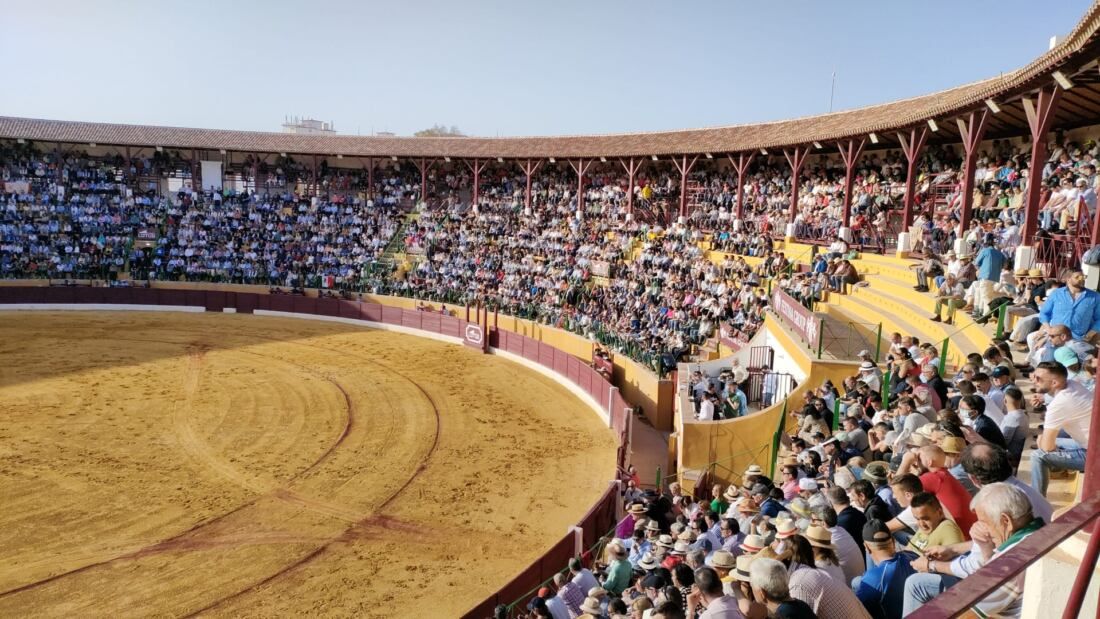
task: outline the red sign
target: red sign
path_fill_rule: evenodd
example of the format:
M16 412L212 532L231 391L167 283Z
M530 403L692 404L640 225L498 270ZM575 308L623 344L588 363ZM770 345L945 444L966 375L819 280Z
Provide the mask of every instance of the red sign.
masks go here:
M781 290L777 289L773 291L772 302L772 308L787 325L809 345L814 346L818 345L820 318L807 309L791 296Z

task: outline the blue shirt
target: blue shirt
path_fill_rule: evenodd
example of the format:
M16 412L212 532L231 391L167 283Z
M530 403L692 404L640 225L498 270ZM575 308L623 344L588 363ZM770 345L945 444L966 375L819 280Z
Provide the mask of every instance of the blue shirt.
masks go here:
M913 553L905 551L898 553L892 558L875 565L863 574L856 594L860 601L874 619L900 619L902 615L906 579L917 571L911 565L911 561L918 557Z
M1044 325L1064 325L1069 328L1074 339L1082 340L1089 330L1100 331L1100 293L1090 290L1083 290L1075 299L1071 296L1068 286L1062 286L1051 293L1040 308L1040 322Z
M974 264L978 267L978 275L979 279L998 282L1005 262L1005 256L1001 251L991 246L987 246L980 251Z

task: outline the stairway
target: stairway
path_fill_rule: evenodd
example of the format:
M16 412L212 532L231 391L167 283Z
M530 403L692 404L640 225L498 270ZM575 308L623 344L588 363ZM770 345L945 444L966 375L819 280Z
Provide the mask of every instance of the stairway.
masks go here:
M367 273L387 276L392 273L397 263L397 254L405 252L404 237L408 226L419 218L419 214L414 212L407 212L404 216L401 224L390 239L379 258L368 266Z

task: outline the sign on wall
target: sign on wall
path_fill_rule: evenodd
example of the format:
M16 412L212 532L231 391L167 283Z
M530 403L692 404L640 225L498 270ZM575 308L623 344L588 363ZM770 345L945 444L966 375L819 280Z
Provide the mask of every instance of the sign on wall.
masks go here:
M781 290L777 289L773 291L772 302L772 308L785 323L810 346L818 346L820 319L792 297Z

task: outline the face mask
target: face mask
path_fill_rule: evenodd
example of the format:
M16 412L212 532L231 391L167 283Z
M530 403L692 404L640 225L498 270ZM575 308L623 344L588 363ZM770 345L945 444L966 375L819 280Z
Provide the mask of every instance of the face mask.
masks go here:
M973 419L968 416L964 414L965 415L961 415L961 420L963 425L967 427L973 427Z

